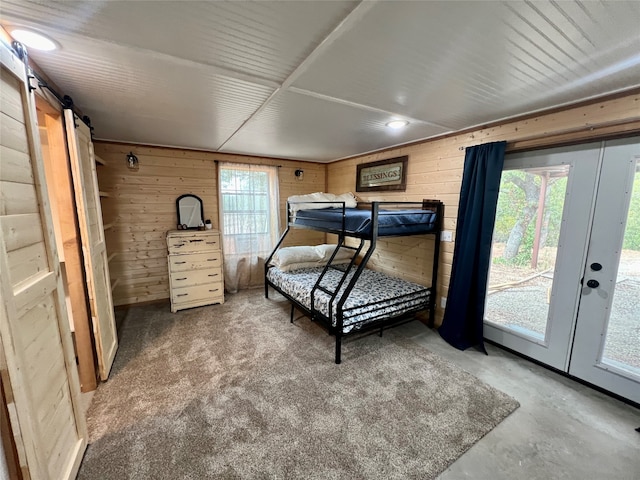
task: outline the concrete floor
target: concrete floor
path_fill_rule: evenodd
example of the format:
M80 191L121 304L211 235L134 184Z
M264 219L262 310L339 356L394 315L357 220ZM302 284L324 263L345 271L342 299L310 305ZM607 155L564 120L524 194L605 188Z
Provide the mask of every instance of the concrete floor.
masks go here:
M575 479L640 480L640 434L634 430L640 426L640 410L494 346L487 344L488 356L475 350L459 351L450 346L435 332L416 322L401 327L418 343L462 368L487 383L517 399L522 405L505 420L461 457L438 478L442 480L457 480L469 478L479 480L554 479Z

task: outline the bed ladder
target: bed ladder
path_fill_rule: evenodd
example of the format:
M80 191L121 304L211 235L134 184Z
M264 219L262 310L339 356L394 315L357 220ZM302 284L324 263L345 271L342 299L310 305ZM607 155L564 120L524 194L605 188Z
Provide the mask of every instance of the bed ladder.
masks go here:
M344 283L365 243L365 239L360 239L360 243L357 247L346 245L344 236L339 236L338 244L317 280L311 292L311 311L315 313L315 293L318 289L330 296L329 305L329 313L328 317L330 321L332 317L333 302L338 294ZM330 270L336 270L342 272L342 276L334 289L327 288L321 285L322 281ZM334 264L334 260L339 250L344 249L354 250L354 253L349 263Z

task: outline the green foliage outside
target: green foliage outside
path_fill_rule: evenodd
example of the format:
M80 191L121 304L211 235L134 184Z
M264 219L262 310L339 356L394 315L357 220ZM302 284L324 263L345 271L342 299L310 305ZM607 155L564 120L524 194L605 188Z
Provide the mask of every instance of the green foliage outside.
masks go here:
M497 210L493 236L493 241L501 243L506 242L510 233L518 218L518 214L525 204L525 196L523 190L513 183L511 179L515 177L524 178L526 172L520 171L505 171L502 176L497 206Z
M522 170L504 171L501 183L494 233L494 242L503 243L507 241L516 222L521 219L522 213L527 204L525 192L516 182L532 183L536 186L535 194L530 201L534 207L533 214L525 231L517 254L514 258L507 260L499 256L494 257L494 263L500 263L521 266L528 266L531 261L531 257L535 236L535 230L537 214L537 206L541 181L541 176L528 173ZM544 228L546 232L544 245L540 245L541 249L546 246L557 247L558 242L567 181L566 177L550 179L547 188L547 200L544 213L548 218L548 226Z
M221 167L220 172L220 188L222 205L224 230L226 235L266 235L269 230L269 178L266 172L248 170L237 168Z
M534 182L539 191L541 180L540 175L533 175L522 170L504 171L501 183L494 232L494 243L506 243L512 230L520 218L527 204L525 192L516 182ZM544 213L548 216L548 229L544 245L540 245L540 249L547 247L557 247L558 244L567 183L567 176L550 180L548 187L548 195ZM640 172L635 177L623 248L640 251ZM506 260L498 255L494 255L494 263L522 266L528 266L531 261L531 255L534 242L537 211L536 206L536 212L529 223L522 239L518 253L512 260ZM538 267L545 268L545 264Z

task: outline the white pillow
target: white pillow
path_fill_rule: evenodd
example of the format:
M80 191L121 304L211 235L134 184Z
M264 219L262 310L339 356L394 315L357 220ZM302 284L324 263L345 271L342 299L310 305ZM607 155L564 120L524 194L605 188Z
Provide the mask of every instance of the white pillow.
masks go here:
M338 195L335 199L336 201L345 202L345 207L348 208L356 208L357 206L357 201L355 197L352 192L348 192ZM342 206L341 204L337 204L337 208L341 208Z
M273 256L271 263L282 271L289 271L309 267L320 267L326 264L336 246L335 244L326 244L315 246L296 246L280 248ZM349 263L354 252L348 249L341 248L334 260L333 264Z
M327 208L331 205L324 204L312 203L303 203L306 202L320 202L333 200L334 199L327 200L323 192L316 192L309 194L301 195L297 195L288 197L288 201L290 202L291 209L293 213L297 212L298 210L311 209L318 209Z
M357 205L357 201L354 195L350 192L337 195L330 193L316 192L311 194L291 196L288 199L291 205L291 209L294 214L299 210L319 209L328 208L342 208L342 203L337 203L333 204L329 203L303 203L306 202L334 202L332 201L345 202L345 208L355 208Z
M291 263L286 265L280 266L276 266L282 271L287 272L304 268L314 268L324 266L317 262L299 262L297 263Z
M330 259L331 255L337 246L336 244L323 244L315 247L322 261L326 263ZM350 260L354 254L353 250L345 248L340 248L335 257L334 262L342 260Z
M319 262L321 259L320 253L312 246L294 246L281 248L274 254L272 260L274 265L281 269L289 264L300 263Z
M282 271L287 272L296 270L304 268L311 268L322 267L328 262L305 262L293 263L280 267L281 266L276 267ZM334 259L333 265L349 263L349 259L338 260Z

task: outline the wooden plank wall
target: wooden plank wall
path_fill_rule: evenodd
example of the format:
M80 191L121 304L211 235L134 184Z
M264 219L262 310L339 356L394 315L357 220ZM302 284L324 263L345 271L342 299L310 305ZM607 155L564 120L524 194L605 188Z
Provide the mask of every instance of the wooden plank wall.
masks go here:
M356 165L404 155L409 155L407 171L407 188L405 192L390 193L372 192L357 194L360 199L368 201L380 200L419 201L424 198L441 199L445 204L444 229L453 231L455 240L456 221L465 152L464 147L496 141L508 141L508 151L548 147L566 143L588 141L609 136L640 131L640 93L632 94L521 120L466 132L461 134L345 160L329 164L327 172L327 191L337 193L355 190ZM370 262L371 267L426 285L432 284L430 272L433 241L420 237L406 237L380 242ZM437 303L438 307L437 324L441 323L443 311L440 307L440 297L447 297L455 243L442 243Z
M326 190L326 166L322 164L167 148L100 142L94 142L95 153L104 161L105 165L98 165L99 190L105 193L102 202L104 223L111 226L106 230L107 251L111 260L109 264L112 283L117 282L113 291L114 305L124 305L169 298L165 235L167 231L176 228L175 199L182 194L191 193L203 198L205 218L211 219L214 228L219 229L217 178L215 161L273 165L279 165L281 220L283 226L286 200L289 196ZM288 244L315 244L324 242L324 234L300 230L292 235ZM132 151L139 159L139 171L128 170L125 155ZM304 169L304 179L300 181L293 175L296 169Z

